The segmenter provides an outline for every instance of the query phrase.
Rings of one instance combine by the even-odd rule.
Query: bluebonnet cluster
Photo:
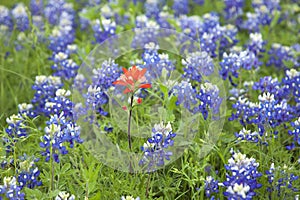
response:
[[[18,179],[18,183],[20,186],[22,190],[23,187],[27,187],[32,189],[35,187],[43,185],[39,178],[40,172],[40,171],[36,165],[35,164],[36,161],[38,161],[38,159],[35,159],[33,160],[29,158],[25,155],[24,157],[19,160],[21,161],[19,164],[19,169],[17,170],[18,176],[17,181]]]
[[[173,146],[174,142],[174,138],[176,135],[172,130],[172,128],[170,122],[166,125],[162,122],[159,124],[155,124],[153,129],[152,130],[152,137],[148,139],[146,143],[140,148],[143,152],[143,156],[139,164],[143,166],[147,165],[146,166],[146,170],[150,172],[151,171],[155,170],[155,167],[163,166],[165,164],[165,160],[170,160],[170,156],[172,156],[172,152],[168,151],[168,147]]]
[[[32,104],[33,104],[35,109],[34,109],[37,114],[46,114],[45,108],[45,104],[52,98],[55,96],[55,92],[59,89],[61,89],[62,85],[63,85],[60,77],[50,76],[46,77],[48,76],[40,75],[42,76],[36,76],[35,82],[32,88],[35,92],[34,96],[32,100]]]
[[[0,185],[0,198],[2,199],[1,195],[2,196],[5,197],[9,200],[24,200],[25,198],[25,194],[21,191],[21,187],[17,185],[17,181],[15,177],[4,177],[3,180],[3,185]]]
[[[269,57],[269,59],[266,64],[268,66],[274,66],[278,68],[283,68],[283,69],[287,68],[286,62],[290,62],[296,67],[300,67],[299,58],[297,60],[296,52],[298,51],[294,50],[293,49],[293,45],[292,47],[284,46],[280,44],[276,43],[273,43],[270,50],[268,51]]]
[[[111,19],[107,19],[103,18],[100,24],[100,20],[98,19],[92,22],[92,28],[94,32],[94,36],[96,40],[97,43],[101,43],[102,42],[106,39],[115,34],[116,28],[116,22]]]
[[[209,112],[210,109],[212,114],[213,119],[218,119],[219,116],[218,115],[220,112],[220,107],[222,102],[222,98],[220,96],[220,92],[218,87],[208,82],[205,83],[200,85],[200,91],[196,96],[196,98],[200,100],[200,103],[198,108],[199,110],[202,114],[205,120],[207,119]]]
[[[241,26],[241,27],[250,31],[251,32],[259,32],[260,30],[260,26],[265,26],[270,25],[273,19],[275,19],[275,15],[279,12],[281,8],[278,0],[261,0],[259,1],[254,1],[252,2],[252,6],[254,9],[254,13],[249,13],[251,12],[246,13],[247,19],[248,20],[245,20]]]
[[[75,197],[72,193],[71,195],[68,193],[64,191],[60,192],[59,193],[55,198],[55,200],[75,200]]]
[[[173,90],[172,90],[174,95],[177,96],[177,100],[176,105],[178,105],[183,104],[184,108],[188,109],[190,112],[195,113],[202,113],[204,119],[207,119],[209,112],[210,108],[213,115],[212,116],[213,118],[217,118],[220,110],[220,106],[222,102],[222,98],[220,96],[218,87],[208,82],[205,83],[200,85],[200,87],[199,91],[191,85],[191,83],[183,80],[178,84],[174,86]]]
[[[169,20],[174,20],[174,16],[170,14],[171,13],[165,11],[161,11],[158,15],[158,16],[156,20],[160,27],[163,28],[167,29],[171,29],[173,28],[171,24],[170,25]]]
[[[256,131],[246,130],[244,127],[239,133],[235,133],[235,135],[238,139],[243,140],[245,140],[251,142],[258,143],[260,138],[260,134]]]
[[[230,53],[229,56],[226,52],[223,54],[223,58],[220,63],[221,69],[219,72],[222,78],[225,80],[228,78],[231,80],[232,76],[236,78],[238,78],[239,74],[239,70],[243,68],[244,69],[249,70],[253,69],[258,68],[260,63],[259,63],[258,59],[253,52],[250,52],[246,50],[239,53]]]
[[[187,0],[174,0],[172,8],[173,9],[176,16],[182,15],[184,14],[188,14],[189,10],[189,1]]]
[[[252,87],[253,90],[259,90],[261,92],[268,92],[275,95],[278,99],[279,98],[282,96],[281,87],[281,85],[277,78],[273,78],[270,76],[267,76],[260,78],[259,81],[254,83]]]
[[[93,85],[99,87],[104,91],[109,89],[109,88],[113,86],[113,84],[112,83],[118,79],[120,77],[121,73],[121,69],[118,64],[116,64],[114,60],[110,59],[108,59],[103,62],[101,67],[99,68],[93,69],[93,78],[92,76]]]
[[[59,154],[64,155],[68,153],[67,146],[66,146],[68,143],[70,148],[74,148],[75,142],[80,143],[84,142],[83,141],[80,137],[80,127],[79,127],[73,122],[65,117],[63,112],[59,115],[55,115],[51,116],[49,121],[46,122],[47,126],[45,128],[45,134],[42,139],[42,142],[40,142],[40,147],[44,149],[42,152],[42,156],[45,156],[48,163],[48,160],[49,162],[51,155],[55,162],[59,163],[60,161]]]
[[[10,13],[9,9],[7,7],[0,5],[0,31],[7,30],[11,31],[13,28],[13,21],[11,16]]]
[[[290,130],[288,131],[289,135],[293,136],[294,141],[288,146],[287,147],[288,150],[291,150],[295,148],[297,146],[295,145],[300,145],[300,116],[296,121],[292,122],[291,123],[292,128],[293,126],[293,130]]]
[[[228,160],[228,164],[225,167],[227,172],[226,177],[226,181],[223,182],[222,186],[226,187],[226,192],[225,190],[224,195],[229,199],[245,199],[249,200],[256,196],[255,190],[262,186],[258,180],[262,175],[258,170],[259,165],[254,158],[247,158],[246,155],[239,152],[235,152],[231,149],[232,157]]]
[[[162,2],[158,0],[146,0],[145,4],[144,5],[145,11],[145,15],[149,18],[156,18],[154,19],[158,18],[159,14],[161,10],[161,6]]]
[[[244,0],[226,0],[224,1],[225,5],[225,9],[224,7],[225,14],[225,18],[228,20],[234,20],[241,16],[243,13],[244,4],[245,4]]]
[[[13,18],[16,24],[17,29],[22,32],[28,30],[29,28],[29,18],[26,11],[27,8],[21,3],[19,3],[13,8],[12,13]]]
[[[136,17],[136,22],[135,20],[136,26],[134,29],[134,34],[135,32],[134,38],[131,45],[132,45],[133,48],[142,48],[147,44],[151,42],[157,43],[157,38],[159,34],[159,28],[160,28],[159,24],[155,21],[148,18],[144,15],[140,15]]]
[[[299,176],[297,176],[293,173],[289,172],[290,168],[289,170],[285,164],[283,168],[279,167],[281,166],[275,167],[274,163],[272,163],[269,169],[265,171],[266,176],[267,175],[269,186],[267,186],[267,193],[268,191],[270,198],[272,193],[276,193],[278,198],[282,198],[283,197],[288,198],[292,198],[295,196],[292,196],[294,192],[298,191],[294,184],[298,184],[293,182],[297,181],[299,178]]]
[[[73,104],[69,97],[71,94],[71,92],[69,90],[59,89],[55,91],[55,96],[50,98],[45,104],[44,113],[47,117],[48,116],[61,113],[62,111],[66,117],[72,117],[72,110]]]
[[[123,196],[122,195],[121,200],[140,200],[140,197],[135,198],[132,196]]]
[[[249,41],[247,45],[248,50],[252,52],[257,56],[264,52],[265,52],[265,47],[266,41],[263,40],[262,35],[261,33],[250,33],[249,37]]]
[[[202,76],[210,76],[214,71],[214,64],[212,59],[208,54],[208,53],[204,51],[202,52],[198,51],[193,53],[188,54],[187,58],[182,60],[182,63],[184,67],[184,72],[183,77],[189,81],[195,81],[200,83],[202,80]]]
[[[13,147],[16,142],[20,139],[28,136],[28,134],[26,128],[26,124],[25,120],[23,116],[19,114],[17,115],[13,114],[13,115],[7,118],[6,121],[8,125],[8,126],[5,130],[6,134],[7,132],[7,137],[2,137],[2,141],[4,142],[6,150],[7,153],[12,152],[14,151]]]
[[[68,58],[69,57],[68,54],[62,52],[58,52],[60,53],[55,54],[54,59],[53,59],[55,63],[51,68],[55,71],[53,74],[55,76],[64,77],[62,78],[68,79],[73,78],[77,75],[77,71],[79,68],[79,67],[73,60]]]
[[[215,198],[214,195],[215,194],[219,192],[219,181],[214,179],[212,176],[207,176],[205,182],[204,188],[205,192],[205,196],[208,198],[213,199]]]
[[[86,103],[85,108],[89,111],[96,111],[98,115],[99,114],[105,116],[108,114],[105,110],[104,111],[103,105],[107,104],[108,100],[108,96],[106,94],[100,87],[91,85],[88,88],[88,90],[85,96],[86,101],[84,102]],[[94,117],[96,116],[91,116]],[[94,120],[93,118],[92,120]]]
[[[178,105],[183,104],[184,108],[188,109],[189,111],[193,112],[194,109],[196,109],[197,100],[196,97],[196,89],[192,87],[191,83],[183,80],[184,81],[182,81],[174,86],[173,91],[173,93],[176,97],[177,95],[177,100],[176,105]]]
[[[292,107],[284,100],[280,101],[274,98],[274,94],[268,93],[264,93],[258,97],[259,102],[257,103],[250,102],[247,98],[240,98],[232,107],[236,110],[228,120],[238,120],[244,127],[247,124],[255,124],[259,131],[258,131],[261,136],[266,132],[265,126],[269,126],[273,128],[278,126],[293,119],[295,114]],[[276,134],[276,132],[273,133]]]
[[[175,69],[173,62],[170,60],[168,54],[163,54],[165,53],[159,54],[158,52],[159,46],[152,42],[145,45],[143,54],[142,55],[142,59],[143,63],[139,66],[142,68],[146,68],[147,70],[146,74],[145,75],[147,79],[147,80],[151,81],[153,79],[161,78],[163,69],[165,69],[169,75],[171,71]]]

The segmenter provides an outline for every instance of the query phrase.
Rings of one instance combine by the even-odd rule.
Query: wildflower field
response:
[[[172,200],[206,199],[233,200],[255,199],[272,200],[298,200],[300,192],[300,4],[297,0],[96,0],[0,0],[0,200],[48,200],[143,200],[149,199]]]

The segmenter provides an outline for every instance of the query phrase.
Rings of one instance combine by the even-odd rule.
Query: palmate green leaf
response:
[[[65,174],[71,167],[71,164],[69,163],[65,163],[61,169],[60,172],[61,174]]]
[[[47,195],[42,193],[40,190],[36,189],[32,189],[25,187],[24,190],[25,194],[27,198],[27,199],[38,200],[45,199],[45,195],[46,197]]]

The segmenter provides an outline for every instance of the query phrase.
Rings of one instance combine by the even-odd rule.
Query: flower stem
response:
[[[132,116],[133,102],[133,97],[134,97],[132,93],[131,98],[130,106],[129,110],[128,125],[128,133],[127,131],[128,135],[128,143],[130,151],[132,151],[131,136],[131,120]]]
[[[148,200],[149,195],[149,191],[150,181],[150,174],[149,172],[147,180],[146,193],[145,195]]]

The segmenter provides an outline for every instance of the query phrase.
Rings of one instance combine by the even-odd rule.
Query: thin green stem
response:
[[[145,195],[148,200],[149,195],[150,181],[150,176],[151,176],[149,172],[147,180],[146,192]]]
[[[128,125],[128,131],[127,129],[128,133],[127,131],[128,135],[128,143],[130,151],[132,151],[131,136],[131,120],[132,116],[133,104],[133,97],[134,97],[132,93],[131,98],[130,106],[129,110]]]

